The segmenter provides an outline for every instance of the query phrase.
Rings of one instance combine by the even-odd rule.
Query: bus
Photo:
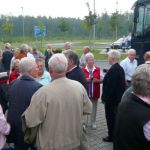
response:
[[[136,50],[138,63],[140,64],[144,62],[143,56],[146,51],[150,51],[150,0],[138,0],[134,3],[133,8],[134,12],[133,21],[133,26],[131,42],[131,48],[135,49]]]

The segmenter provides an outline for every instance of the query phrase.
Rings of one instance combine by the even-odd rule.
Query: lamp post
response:
[[[96,26],[95,25],[95,21],[96,21],[94,17],[93,31],[93,48],[95,48],[95,30]],[[95,16],[95,0],[94,1],[93,6],[93,11]]]
[[[118,18],[118,0],[116,2],[116,41],[118,37],[118,24],[117,26]]]
[[[24,42],[24,35],[25,37],[24,28],[24,9],[25,8],[21,7],[22,11],[22,30],[23,40]]]

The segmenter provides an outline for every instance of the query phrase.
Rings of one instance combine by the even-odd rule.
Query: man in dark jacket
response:
[[[102,101],[105,105],[105,114],[107,123],[108,131],[108,136],[104,138],[103,137],[103,141],[108,142],[112,142],[113,140],[114,125],[117,108],[125,89],[125,74],[123,69],[119,64],[120,53],[116,50],[111,50],[108,54],[108,60],[110,65],[112,65],[111,67],[106,74],[103,81],[103,87],[102,98],[101,96]]]
[[[51,46],[51,44],[47,44],[47,50],[45,50],[45,55],[44,53],[45,57],[45,66],[47,71],[49,71],[48,64],[49,59],[50,59],[53,54],[52,44]]]
[[[11,83],[10,88],[8,92],[9,101],[8,116],[8,122],[10,123],[11,127],[11,132],[9,138],[8,136],[8,141],[13,142],[15,145],[15,150],[28,150],[29,148],[32,150],[34,149],[33,145],[29,145],[25,143],[24,142],[24,135],[22,131],[21,115],[26,109],[29,105],[31,100],[32,95],[39,89],[42,85],[38,83],[38,82],[33,79],[37,77],[37,66],[34,58],[25,57],[23,58],[22,58],[19,64],[19,70],[22,75],[19,79],[16,80]]]
[[[114,140],[114,150],[149,150],[150,148],[150,64],[145,64],[138,66],[132,77],[132,85],[133,91],[128,99],[121,102],[118,108],[118,112],[117,114],[115,127]]]
[[[79,60],[78,56],[74,51],[70,50],[67,50],[63,51],[63,52],[67,58],[68,60],[68,67],[66,75],[66,77],[72,80],[75,80],[81,83],[85,88],[87,91],[87,82],[84,74],[80,66],[79,65]]]

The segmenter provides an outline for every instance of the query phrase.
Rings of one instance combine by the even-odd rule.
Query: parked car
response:
[[[119,38],[118,40],[112,43],[110,47],[113,49],[121,49],[125,47],[126,47],[125,39],[123,38]]]

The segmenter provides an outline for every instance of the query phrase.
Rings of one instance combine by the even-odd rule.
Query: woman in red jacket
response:
[[[19,71],[19,64],[20,60],[19,59],[15,59],[14,61],[13,59],[13,66],[11,67],[13,67],[12,71],[9,76],[9,83],[10,83],[14,80],[18,78],[20,74]]]
[[[98,99],[100,96],[100,85],[101,81],[100,76],[100,67],[95,66],[94,63],[94,55],[90,52],[85,55],[86,62],[86,66],[82,68],[85,75],[86,79],[88,83],[88,94],[93,104],[93,111],[91,117],[91,125],[93,129],[96,129],[96,123],[95,125],[96,119],[97,105]]]

